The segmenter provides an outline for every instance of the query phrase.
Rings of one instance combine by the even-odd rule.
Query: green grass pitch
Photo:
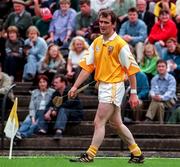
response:
[[[0,167],[133,167],[137,166],[144,167],[179,167],[180,165],[180,158],[172,159],[174,158],[168,159],[170,158],[146,158],[144,163],[142,164],[129,164],[128,162],[128,158],[107,158],[109,157],[103,158],[96,158],[94,162],[92,163],[75,163],[69,162],[69,158],[71,158],[72,157],[55,156],[33,157],[29,157],[25,156],[27,157],[14,157],[10,160],[9,161],[8,157],[0,157]]]

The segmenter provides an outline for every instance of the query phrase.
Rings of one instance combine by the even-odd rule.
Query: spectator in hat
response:
[[[32,19],[30,13],[28,13],[25,9],[25,7],[26,3],[22,0],[13,0],[13,5],[14,11],[9,14],[3,26],[6,31],[8,27],[13,25],[17,27],[19,31],[20,37],[21,37],[25,38],[26,36],[26,31],[31,24],[32,26]]]

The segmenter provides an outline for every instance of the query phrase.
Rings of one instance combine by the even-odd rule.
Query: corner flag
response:
[[[17,107],[18,99],[16,98],[15,100],[9,116],[8,120],[4,129],[4,130],[6,137],[13,139],[16,134],[17,131],[19,127],[19,124],[17,114]]]

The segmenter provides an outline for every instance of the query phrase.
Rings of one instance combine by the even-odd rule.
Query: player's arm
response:
[[[68,96],[71,98],[77,97],[76,96],[77,93],[76,92],[80,85],[89,77],[91,73],[83,69],[82,69],[77,79],[72,87],[68,93]]]

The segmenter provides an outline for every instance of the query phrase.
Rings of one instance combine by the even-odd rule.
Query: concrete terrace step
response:
[[[84,117],[83,116],[83,121],[93,121],[95,116],[96,110],[95,108],[93,109],[86,108],[88,109],[83,109]],[[23,121],[25,118],[29,113],[29,111],[27,107],[19,107],[17,113],[18,113],[18,117],[19,121]]]
[[[79,95],[79,97],[82,103],[84,108],[97,108],[98,102],[97,96],[93,95],[88,95],[90,96],[86,95]],[[18,101],[18,106],[21,107],[28,107],[30,100],[30,94],[29,96],[25,95],[19,95],[17,96],[19,100]]]
[[[52,137],[45,137],[39,136],[37,140],[37,138],[31,138],[25,139],[17,143],[14,147],[15,150],[64,150],[62,151],[69,150],[86,150],[90,144],[91,142],[91,138],[73,137],[64,137],[59,140],[54,141]],[[140,139],[136,138],[136,143],[140,146],[142,150],[147,151],[180,151],[180,139],[168,139],[170,138],[164,139],[159,138],[153,139]],[[126,144],[124,144],[120,138],[115,138],[117,139],[111,138],[105,138],[100,148],[101,151],[105,151],[109,150],[114,151],[121,151],[128,150]],[[4,148],[7,149],[9,148],[9,142],[11,141],[5,140],[4,144]]]

